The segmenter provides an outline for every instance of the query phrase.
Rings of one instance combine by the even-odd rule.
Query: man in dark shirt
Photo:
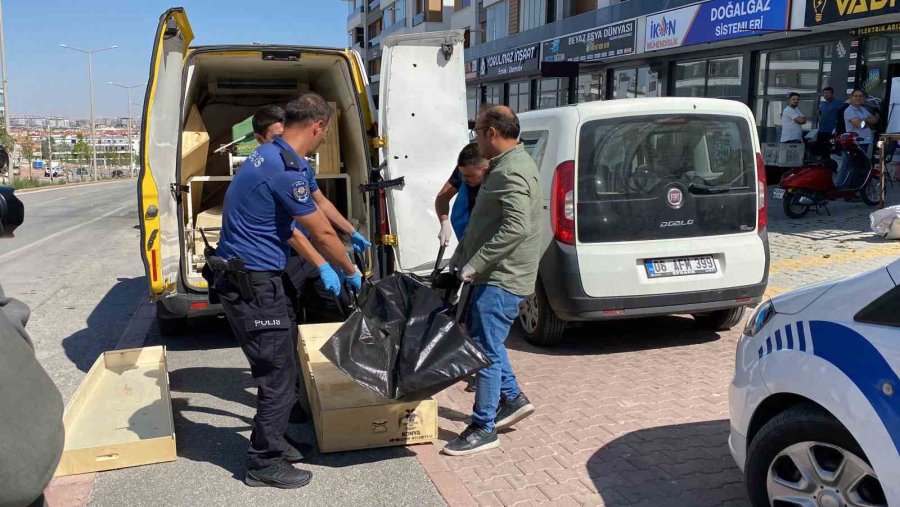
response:
[[[435,208],[441,227],[438,238],[442,245],[449,246],[453,234],[455,233],[457,240],[461,240],[464,234],[482,182],[489,163],[480,153],[476,143],[469,143],[459,154],[457,165],[447,183],[442,187],[435,200]],[[450,200],[456,196],[451,213],[450,206]],[[465,185],[466,192],[458,192]]]

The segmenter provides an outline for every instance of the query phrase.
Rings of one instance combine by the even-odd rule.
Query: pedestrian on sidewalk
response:
[[[451,268],[456,269],[460,279],[472,284],[472,294],[466,319],[469,335],[494,364],[478,372],[472,422],[456,439],[445,446],[443,452],[449,455],[467,455],[500,446],[496,430],[509,428],[534,412],[534,407],[521,390],[513,373],[504,344],[511,325],[518,314],[520,302],[534,290],[540,254],[542,190],[538,171],[534,162],[518,141],[520,130],[518,118],[507,106],[495,106],[480,113],[474,129],[476,142],[483,156],[491,161],[464,236],[451,261]]]

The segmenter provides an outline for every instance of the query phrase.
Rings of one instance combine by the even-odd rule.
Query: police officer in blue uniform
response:
[[[317,208],[312,196],[316,189],[313,171],[304,158],[314,153],[325,138],[333,111],[322,97],[314,93],[307,93],[287,104],[285,110],[284,133],[272,142],[260,146],[241,166],[227,191],[224,202],[221,236],[215,255],[208,261],[213,274],[212,289],[219,298],[230,326],[250,364],[252,375],[258,385],[256,414],[251,435],[245,483],[251,486],[269,486],[287,489],[304,486],[311,480],[311,473],[291,466],[303,457],[285,441],[289,415],[295,401],[295,383],[298,367],[295,347],[296,317],[285,288],[291,283],[284,272],[294,220],[303,227],[321,254],[355,284],[361,276],[349,260],[343,245],[323,212]]]

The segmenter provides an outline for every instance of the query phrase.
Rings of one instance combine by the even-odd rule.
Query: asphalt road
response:
[[[98,474],[88,505],[106,506],[119,505],[445,505],[416,459],[407,449],[397,448],[311,456],[307,466],[315,473],[312,484],[300,490],[288,491],[243,486],[244,460],[255,403],[255,388],[245,359],[221,318],[192,322],[189,334],[175,338],[162,338],[155,325],[146,331],[145,345],[166,344],[178,454],[178,461]],[[7,293],[26,302],[33,309],[29,327],[39,359],[68,401],[99,354],[113,348],[141,301],[145,301],[147,287],[140,256],[135,184],[133,180],[20,194],[26,208],[26,219],[14,238],[0,241],[0,281]],[[315,439],[309,430],[298,435],[311,442]]]

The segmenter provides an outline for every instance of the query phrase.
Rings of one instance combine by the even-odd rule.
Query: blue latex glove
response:
[[[341,286],[341,282],[339,276],[331,266],[327,262],[318,267],[318,271],[325,288],[331,292],[336,296],[340,296]]]
[[[351,275],[347,275],[345,279],[350,285],[357,294],[361,291],[362,283],[362,279],[361,274],[358,269],[353,271],[355,272]]]
[[[363,237],[358,231],[354,231],[350,238],[352,244],[356,252],[361,252],[368,248],[372,246],[370,242]]]

